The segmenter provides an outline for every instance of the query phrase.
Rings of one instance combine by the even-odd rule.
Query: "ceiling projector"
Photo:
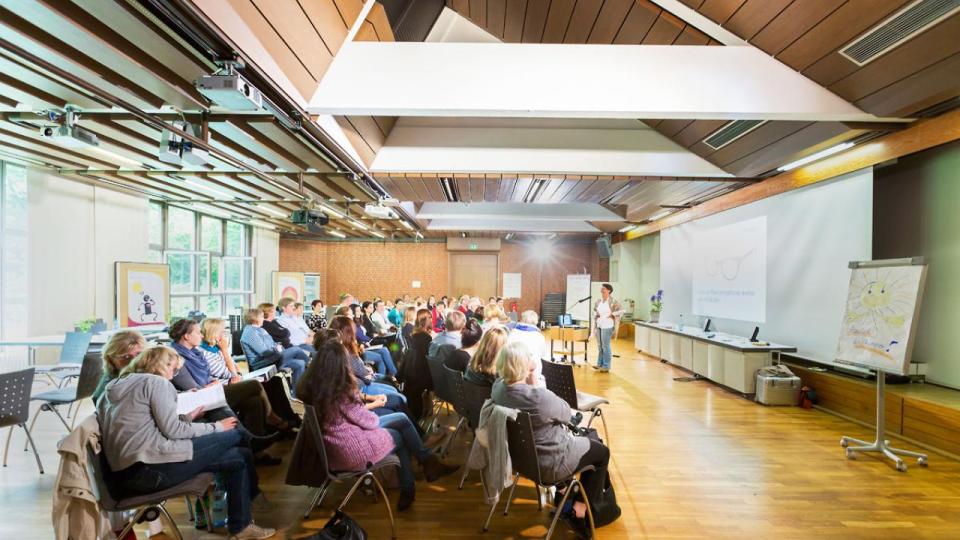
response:
[[[207,164],[209,155],[206,150],[195,147],[192,142],[183,138],[169,130],[163,129],[161,137],[159,156],[160,161],[176,165],[186,164],[198,166]],[[199,138],[201,138],[200,127],[186,122],[172,122],[176,127]]]
[[[260,91],[238,74],[234,73],[201,76],[195,83],[199,92],[216,104],[226,109],[244,111],[256,111],[261,109],[263,99]]]
[[[69,125],[64,124],[53,126],[44,126],[40,128],[40,136],[63,147],[76,148],[83,148],[93,146],[99,146],[99,141],[97,136],[92,132],[75,125]]]
[[[376,204],[366,204],[364,207],[364,213],[369,216],[379,219],[396,219],[397,217],[393,210],[384,206]]]
[[[310,233],[319,233],[323,232],[323,227],[329,223],[329,217],[319,210],[307,209],[303,209],[292,212],[291,216],[291,223],[305,226]]]

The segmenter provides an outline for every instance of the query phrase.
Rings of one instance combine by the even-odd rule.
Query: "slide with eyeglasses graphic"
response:
[[[766,320],[766,306],[767,216],[751,219],[699,232],[694,240],[692,301],[694,314],[703,316],[762,322]]]

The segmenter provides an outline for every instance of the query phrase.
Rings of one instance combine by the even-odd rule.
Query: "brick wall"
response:
[[[335,303],[340,293],[347,292],[364,299],[376,296],[391,298],[405,294],[426,296],[447,294],[448,280],[448,252],[444,243],[420,243],[321,242],[281,238],[279,271],[311,272],[320,274],[322,300]],[[500,272],[518,272],[522,274],[522,297],[519,302],[520,309],[538,309],[542,296],[549,292],[565,292],[567,274],[589,272],[597,280],[605,279],[594,244],[555,243],[551,258],[543,262],[532,253],[528,244],[504,242],[500,252]],[[416,280],[422,283],[421,289],[413,289],[411,285]]]

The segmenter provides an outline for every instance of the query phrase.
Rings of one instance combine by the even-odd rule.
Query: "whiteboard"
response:
[[[503,289],[502,298],[513,298],[517,299],[521,298],[521,291],[522,273],[503,273]]]
[[[588,274],[572,274],[567,275],[566,296],[566,308],[565,312],[571,314],[573,320],[580,321],[586,321],[590,320],[591,301],[582,302],[574,306],[578,300],[591,296],[591,276]]]
[[[856,267],[852,270],[836,357],[837,363],[854,365],[891,373],[904,375],[908,373],[911,353],[927,266],[923,264],[891,266],[883,265],[884,261],[878,261],[865,267]]]

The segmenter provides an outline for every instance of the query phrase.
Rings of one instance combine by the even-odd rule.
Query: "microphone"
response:
[[[589,300],[591,297],[589,296],[587,297],[585,297],[577,301],[579,302],[577,303],[582,302]]]

